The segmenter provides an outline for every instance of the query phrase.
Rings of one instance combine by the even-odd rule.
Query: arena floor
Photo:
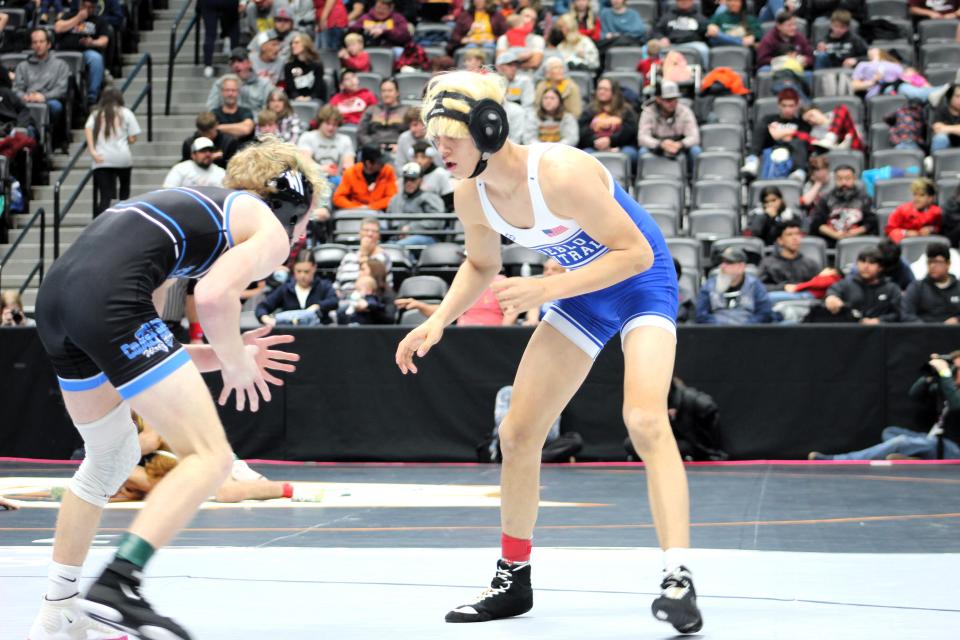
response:
[[[543,639],[671,638],[676,634],[649,614],[649,603],[657,590],[660,562],[646,499],[645,476],[641,465],[556,465],[544,469],[542,503],[533,560],[536,607],[522,618],[474,625],[445,625],[443,613],[475,596],[493,574],[498,536],[498,468],[478,465],[252,465],[269,477],[324,489],[319,503],[294,503],[284,500],[234,505],[207,504],[185,531],[149,565],[146,593],[162,612],[175,616],[200,640],[430,638]],[[838,638],[949,638],[960,626],[960,465],[915,463],[881,464],[759,464],[689,467],[694,549],[690,556],[706,624],[699,636],[719,639]],[[21,510],[0,512],[0,639],[24,639],[44,587],[56,509],[49,492],[72,473],[72,465],[0,461],[0,494],[19,503]],[[111,554],[111,545],[133,517],[137,503],[110,506],[84,574],[92,578]]]

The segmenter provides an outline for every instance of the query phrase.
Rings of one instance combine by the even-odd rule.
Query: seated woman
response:
[[[302,250],[297,254],[293,268],[293,280],[289,279],[270,293],[256,308],[256,316],[264,325],[290,325],[309,326],[330,323],[329,312],[336,310],[338,305],[337,295],[331,283],[316,276],[317,267],[312,252],[308,250]]]
[[[580,133],[579,146],[590,154],[599,151],[620,151],[629,156],[634,167],[638,157],[637,139],[638,133],[638,116],[625,99],[619,83],[608,78],[601,78],[597,84],[593,99],[580,117]]]
[[[775,243],[778,232],[778,225],[783,222],[792,220],[801,221],[800,212],[794,212],[786,203],[779,188],[775,186],[765,186],[760,193],[760,204],[750,212],[748,219],[748,229],[745,235],[762,238],[765,245],[771,245]]]
[[[555,88],[548,88],[541,95],[537,104],[528,114],[526,121],[527,130],[525,136],[526,143],[541,142],[557,142],[577,147],[579,140],[579,133],[577,120],[565,108],[560,94]]]
[[[590,37],[584,35],[579,31],[576,18],[568,13],[556,19],[556,26],[563,35],[563,41],[556,45],[567,67],[572,70],[582,70],[597,71],[600,66],[599,52],[595,43]]]

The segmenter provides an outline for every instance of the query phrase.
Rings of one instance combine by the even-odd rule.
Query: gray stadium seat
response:
[[[696,159],[695,180],[708,179],[734,181],[738,181],[740,176],[740,154],[730,151],[703,151]]]
[[[951,148],[937,151],[933,153],[935,178],[938,180],[942,178],[960,176],[960,148]]]
[[[421,100],[424,88],[431,77],[431,74],[423,72],[408,72],[396,74],[394,77],[398,84],[400,96],[401,100]]]
[[[870,18],[885,17],[901,18],[904,19],[908,18],[907,0],[866,0],[866,6],[867,14]]]
[[[950,242],[949,238],[939,235],[924,236],[906,237],[901,240],[900,245],[902,252],[902,257],[909,263],[913,263],[925,255],[928,245],[933,244],[944,244],[950,247]]]
[[[700,126],[701,142],[701,146],[704,151],[727,151],[741,154],[744,143],[744,130],[741,126],[734,124],[708,124]]]
[[[666,243],[672,257],[677,259],[681,265],[683,271],[695,273],[699,276],[702,272],[701,261],[702,247],[700,242],[691,238],[667,238]]]
[[[693,186],[692,206],[696,208],[724,208],[739,216],[741,204],[740,191],[740,185],[738,181],[699,180]]]
[[[621,87],[628,88],[634,92],[638,96],[642,95],[642,79],[639,73],[635,71],[607,71],[602,74],[601,78],[608,78],[617,81]]]
[[[912,200],[912,184],[915,178],[894,178],[896,179],[881,180],[876,182],[874,200],[877,207],[896,206]]]
[[[668,209],[654,209],[648,211],[665,237],[670,238],[681,235],[680,232],[679,215],[675,211]]]
[[[903,149],[889,149],[875,152],[871,154],[871,159],[870,164],[871,168],[886,166],[898,167],[903,169],[907,169],[911,167],[922,167],[924,156],[923,152],[919,150]]]
[[[380,85],[382,78],[380,74],[368,72],[361,72],[356,74],[361,88],[366,88],[376,95],[377,98],[380,99]]]
[[[826,242],[823,238],[816,236],[806,236],[801,240],[800,249],[800,254],[817,262],[819,268],[821,269],[827,266],[827,247]]]
[[[885,51],[897,53],[905,65],[912,66],[916,63],[916,56],[915,49],[912,43],[904,38],[899,40],[882,41],[878,40],[871,45]],[[911,24],[905,20],[900,23],[901,29],[906,29],[905,33],[910,33],[912,28]],[[890,22],[896,22],[895,20],[887,18]]]
[[[763,240],[761,238],[740,236],[729,238],[716,240],[710,247],[711,266],[719,265],[719,254],[727,248],[732,246],[744,250],[748,255],[748,262],[752,262],[749,257],[751,253],[754,257],[752,261],[758,264],[764,255],[765,247]]]
[[[334,239],[339,242],[356,243],[359,239],[359,234],[362,222],[360,218],[338,218],[334,215]]]
[[[358,125],[344,124],[339,127],[337,131],[342,134],[346,135],[351,141],[355,150],[358,148],[357,135]]]
[[[957,193],[958,186],[960,186],[960,177],[956,178],[945,178],[936,181],[937,191],[937,198],[939,203],[945,203]]]
[[[638,172],[640,177],[644,179],[657,178],[668,178],[681,180],[685,180],[686,168],[686,160],[684,156],[678,159],[672,159],[659,154],[649,153],[645,153],[639,159],[639,163]]]
[[[769,186],[777,187],[780,191],[784,199],[784,202],[796,212],[800,212],[799,205],[802,187],[798,181],[786,179],[767,179],[765,180],[757,180],[751,183],[748,208],[753,208],[760,205],[760,194],[763,188]]]
[[[945,84],[952,84],[955,80],[956,69],[951,67],[935,67],[928,69],[924,69],[923,74],[928,80],[932,86],[939,86]]]
[[[815,47],[819,42],[824,41],[830,30],[830,21],[828,16],[823,15],[816,18],[812,24],[809,42]],[[859,25],[858,21],[854,19],[851,23],[850,28],[851,32],[855,33],[859,33]]]
[[[382,78],[388,78],[394,75],[393,67],[394,57],[392,49],[376,47],[370,47],[365,49],[369,57],[372,72],[377,74]]]
[[[752,122],[756,124],[762,121],[765,117],[779,113],[778,105],[776,97],[764,97],[756,99],[752,108],[753,112]]]
[[[889,115],[895,112],[897,108],[907,103],[906,97],[899,95],[878,95],[870,98],[866,102],[868,122],[872,124],[875,123],[885,122],[885,118]]]
[[[642,205],[652,204],[669,206],[678,212],[683,210],[683,185],[674,180],[660,179],[642,179],[636,183],[636,199]]]
[[[712,70],[719,67],[727,67],[738,71],[752,69],[753,61],[752,51],[750,48],[741,46],[720,46],[710,48],[710,66]]]
[[[867,236],[862,236],[840,239],[836,245],[836,261],[835,266],[843,272],[847,274],[847,268],[856,262],[856,258],[863,249],[876,247],[883,239],[878,236]]]
[[[939,67],[945,67],[956,69],[960,66],[960,44],[954,42],[952,43],[933,43],[921,45],[920,50],[920,60],[921,68],[925,70],[930,68]]]
[[[462,263],[463,249],[462,245],[451,243],[437,243],[425,247],[420,254],[417,270],[418,275],[434,275],[442,278],[449,283]]]
[[[691,212],[688,216],[690,235],[694,238],[704,240],[714,240],[722,238],[729,238],[737,235],[737,222],[738,216],[728,209],[699,209]]]
[[[419,275],[407,278],[399,287],[397,294],[397,298],[414,298],[420,300],[432,300],[439,301],[446,295],[448,288],[447,283],[441,278],[434,276],[430,276]]]
[[[409,309],[405,310],[401,310],[399,314],[398,324],[402,326],[417,326],[426,321],[427,317],[420,311],[413,309]]]
[[[855,122],[859,124],[863,122],[863,104],[859,97],[853,96],[836,96],[834,97],[821,97],[814,99],[813,105],[825,113],[829,114],[833,109],[842,104],[846,106]]]
[[[605,57],[605,69],[612,71],[628,71],[635,72],[637,65],[643,54],[643,47],[625,47],[613,47],[607,50]]]
[[[629,190],[629,188],[632,183],[632,170],[630,157],[622,152],[596,152],[591,154],[606,167],[617,181],[621,183],[625,190]]]
[[[865,160],[862,151],[847,149],[833,149],[827,155],[830,167],[833,168],[845,165],[853,166],[856,176],[860,176],[865,166]]]
[[[890,126],[885,123],[880,122],[870,125],[868,143],[870,151],[874,152],[893,148],[890,142]]]
[[[936,42],[956,42],[956,36],[958,25],[960,25],[960,21],[954,19],[946,20],[939,19],[935,20],[921,20],[918,24],[918,29],[919,41],[921,45]]]
[[[298,100],[290,102],[295,114],[301,119],[305,130],[309,122],[315,118],[322,103],[320,101],[312,100],[303,101]]]
[[[502,251],[501,260],[507,276],[513,277],[522,275],[523,265],[528,265],[532,274],[541,274],[543,270],[543,265],[548,257],[543,254],[518,244],[511,243],[502,247]]]
[[[890,217],[895,209],[892,205],[886,207],[880,207],[876,209],[875,213],[877,217],[877,223],[878,233],[885,236],[885,230]]]
[[[588,103],[592,97],[594,89],[593,80],[593,76],[590,72],[579,70],[571,70],[566,73],[568,78],[576,82],[580,91],[582,100],[584,104]]]
[[[323,274],[334,275],[341,262],[343,257],[351,250],[346,245],[329,243],[316,246],[313,250],[313,255],[317,265],[318,270]]]
[[[626,7],[637,11],[647,25],[655,25],[659,13],[658,4],[658,0],[627,0]]]
[[[718,123],[725,124],[732,124],[740,126],[746,125],[747,117],[747,105],[745,99],[740,96],[721,96],[714,100],[712,113],[716,116]]]

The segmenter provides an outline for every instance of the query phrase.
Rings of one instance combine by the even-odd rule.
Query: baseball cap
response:
[[[274,20],[288,20],[292,21],[293,19],[289,11],[286,7],[281,7],[275,12]]]
[[[243,47],[235,47],[231,50],[229,59],[230,61],[239,60],[248,60],[249,56],[247,50]]]
[[[721,262],[730,263],[745,263],[747,259],[744,251],[737,247],[727,247],[721,252],[720,257]]]
[[[670,81],[663,81],[659,87],[659,98],[668,99],[678,98],[681,96],[677,83]]]
[[[515,52],[509,50],[502,53],[496,57],[496,65],[515,63],[519,61],[518,57]]]
[[[415,162],[410,162],[403,165],[402,170],[402,177],[405,178],[416,179],[421,177],[421,169],[419,164]]]
[[[207,149],[213,149],[215,145],[214,145],[213,141],[205,137],[201,136],[195,139],[191,147],[191,152],[196,152]]]

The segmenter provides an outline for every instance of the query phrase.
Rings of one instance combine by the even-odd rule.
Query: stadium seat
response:
[[[801,187],[800,183],[794,180],[786,179],[767,179],[765,180],[757,180],[750,184],[749,203],[748,208],[752,209],[760,205],[760,194],[763,188],[769,186],[774,186],[779,189],[784,199],[784,202],[796,212],[800,212],[800,205]]]
[[[711,69],[715,69],[719,67],[726,67],[737,71],[746,70],[751,70],[753,65],[753,57],[751,48],[740,46],[720,46],[710,48],[710,65]]]
[[[645,153],[639,159],[639,176],[644,179],[655,178],[666,178],[684,181],[686,173],[686,162],[685,158],[673,159],[658,154],[650,153]]]
[[[890,126],[885,123],[879,122],[870,125],[869,136],[867,143],[871,152],[874,152],[893,148],[890,141]]]
[[[642,179],[636,183],[636,199],[642,205],[652,204],[669,206],[679,213],[683,208],[683,185],[674,180],[660,179]]]
[[[877,18],[879,17],[908,19],[908,15],[907,0],[866,0],[866,7],[867,15],[871,18]]]
[[[577,84],[580,91],[582,100],[585,106],[591,100],[594,88],[593,81],[593,76],[590,72],[578,70],[569,70],[566,75]]]
[[[841,239],[837,241],[836,248],[836,261],[835,266],[844,273],[848,273],[848,267],[855,264],[857,257],[862,250],[868,248],[874,248],[881,242],[883,238],[878,236],[868,236],[867,235]]]
[[[813,236],[807,235],[801,240],[800,249],[800,253],[804,256],[813,260],[817,263],[819,269],[823,269],[827,264],[827,248],[826,241],[822,238],[818,236]]]
[[[447,283],[439,277],[433,276],[418,275],[407,278],[399,287],[397,294],[397,298],[411,298],[428,301],[435,301],[439,302],[446,295],[448,288]]]
[[[361,72],[356,74],[359,82],[359,87],[369,89],[380,101],[380,84],[382,80],[382,76],[378,73],[366,72]]]
[[[389,48],[371,47],[367,47],[365,50],[369,57],[372,72],[377,74],[382,78],[391,78],[394,74],[393,66],[394,58],[393,50]]]
[[[332,281],[343,258],[350,250],[346,245],[329,243],[331,244],[322,244],[314,247],[313,254],[319,275]]]
[[[877,223],[878,233],[881,235],[885,235],[885,230],[889,219],[896,207],[892,206],[887,206],[883,207],[878,207],[875,212],[877,219]]]
[[[952,67],[933,67],[935,68],[925,69],[923,74],[928,80],[932,86],[939,86],[945,84],[952,84],[955,80],[956,69]]]
[[[895,112],[901,106],[907,103],[906,97],[899,95],[884,95],[882,94],[871,97],[866,101],[867,115],[868,123],[872,124],[885,122],[886,117]]]
[[[381,244],[380,246],[390,259],[391,267],[391,272],[394,288],[400,286],[407,278],[411,276],[414,270],[414,264],[406,248],[405,247],[392,244]]]
[[[879,207],[896,206],[912,200],[912,184],[915,178],[894,178],[896,179],[881,180],[876,182],[874,202]]]
[[[680,230],[679,217],[676,211],[668,209],[648,209],[648,212],[654,220],[661,231],[666,238],[676,237],[680,235]]]
[[[425,247],[420,254],[417,270],[418,275],[433,275],[441,278],[450,283],[462,262],[463,254],[463,246],[452,243],[437,243]]]
[[[634,10],[638,12],[643,20],[648,25],[655,25],[659,14],[658,4],[658,0],[627,0],[626,7]]]
[[[421,312],[415,309],[407,309],[399,311],[398,324],[402,326],[417,326],[426,321],[427,317]]]
[[[708,179],[734,181],[738,181],[740,176],[740,153],[729,151],[703,151],[696,159],[695,180]]]
[[[905,39],[883,41],[877,40],[871,45],[887,52],[896,52],[906,66],[913,66],[916,62],[916,55],[913,43]],[[906,29],[905,33],[910,33],[912,28],[909,22],[902,20],[901,29]],[[888,18],[889,21],[894,22],[894,20]]]
[[[778,105],[776,97],[762,97],[756,99],[752,108],[752,121],[755,125],[760,122],[766,117],[771,115],[775,115],[779,113]]]
[[[681,288],[688,290],[695,300],[699,294],[701,287],[700,278],[699,274],[692,273],[682,269],[679,283]]]
[[[921,45],[920,50],[920,60],[921,68],[925,70],[930,68],[939,67],[945,67],[953,69],[957,69],[960,64],[960,44],[955,42],[951,43],[932,43]]]
[[[859,97],[853,96],[837,96],[833,97],[821,97],[814,99],[813,105],[828,115],[834,108],[842,104],[846,106],[850,112],[851,116],[857,124],[862,124],[864,115],[863,104]]]
[[[915,262],[925,255],[928,245],[933,244],[944,244],[950,247],[950,242],[949,238],[939,235],[924,236],[906,237],[901,240],[900,245],[902,252],[902,258],[911,264]]]
[[[294,113],[299,117],[303,125],[305,131],[308,127],[309,122],[315,118],[322,103],[320,101],[312,100],[300,101],[302,100],[296,100],[291,102]]]
[[[637,64],[643,56],[643,47],[625,47],[612,47],[606,52],[605,61],[605,69],[611,71],[625,71],[636,72]]]
[[[344,124],[338,128],[337,132],[345,135],[351,140],[354,149],[358,149],[357,133],[358,129],[358,125]]]
[[[691,238],[667,238],[666,243],[672,257],[677,259],[681,266],[684,272],[689,271],[698,275],[702,274],[701,259],[702,248],[700,242]]]
[[[809,41],[814,48],[819,42],[824,41],[828,34],[830,29],[830,20],[828,16],[822,15],[815,19],[811,26],[811,31]],[[856,34],[859,32],[859,25],[858,21],[854,19],[850,25],[850,31]]]
[[[714,100],[712,112],[719,124],[731,124],[741,126],[745,126],[747,119],[747,105],[745,99],[740,96],[721,96]]]
[[[934,171],[935,179],[939,180],[946,177],[956,177],[960,176],[960,148],[951,148],[937,151],[933,153],[934,163]]]
[[[937,42],[945,42],[949,43],[956,42],[956,34],[960,21],[953,19],[946,20],[940,19],[935,20],[921,20],[918,24],[918,33],[920,45]]]
[[[864,154],[860,151],[847,149],[833,149],[827,155],[830,167],[834,168],[845,165],[853,167],[856,176],[860,176],[865,166]]]
[[[634,70],[632,71],[607,71],[602,74],[601,78],[607,78],[617,81],[621,87],[628,88],[634,92],[638,96],[642,96],[642,79],[639,73]]]
[[[958,192],[958,187],[960,187],[960,177],[955,178],[943,178],[936,181],[937,191],[937,199],[939,203],[945,203],[951,198],[955,197],[955,194],[960,199],[960,192]]]
[[[739,216],[741,204],[740,193],[741,189],[738,181],[698,180],[693,186],[692,206],[696,208],[724,208]]]
[[[543,265],[548,257],[543,254],[518,244],[511,243],[502,247],[501,258],[503,267],[508,277],[514,277],[522,275],[523,265],[528,265],[532,274],[537,275],[542,273],[543,269]]]
[[[700,127],[701,142],[701,146],[704,152],[711,151],[724,151],[733,152],[740,154],[742,151],[744,143],[744,130],[740,125],[732,124],[707,124]]]
[[[423,72],[408,72],[396,74],[394,77],[398,84],[400,96],[400,100],[421,100],[425,86],[431,77],[431,74]]]
[[[632,183],[632,170],[630,157],[622,152],[595,152],[592,155],[611,172],[612,176],[623,186],[625,190],[629,190],[629,188]]]
[[[748,254],[748,262],[754,264],[758,264],[764,255],[765,247],[764,242],[761,238],[741,236],[715,240],[710,248],[710,262],[711,266],[716,266],[720,261],[719,256],[726,248],[731,247],[739,248]]]
[[[924,156],[923,152],[919,150],[903,149],[889,149],[875,152],[871,154],[871,159],[870,164],[871,168],[890,166],[906,169],[913,167],[922,167]]]
[[[701,209],[692,211],[688,216],[690,236],[700,240],[713,240],[737,236],[738,216],[728,209]]]

